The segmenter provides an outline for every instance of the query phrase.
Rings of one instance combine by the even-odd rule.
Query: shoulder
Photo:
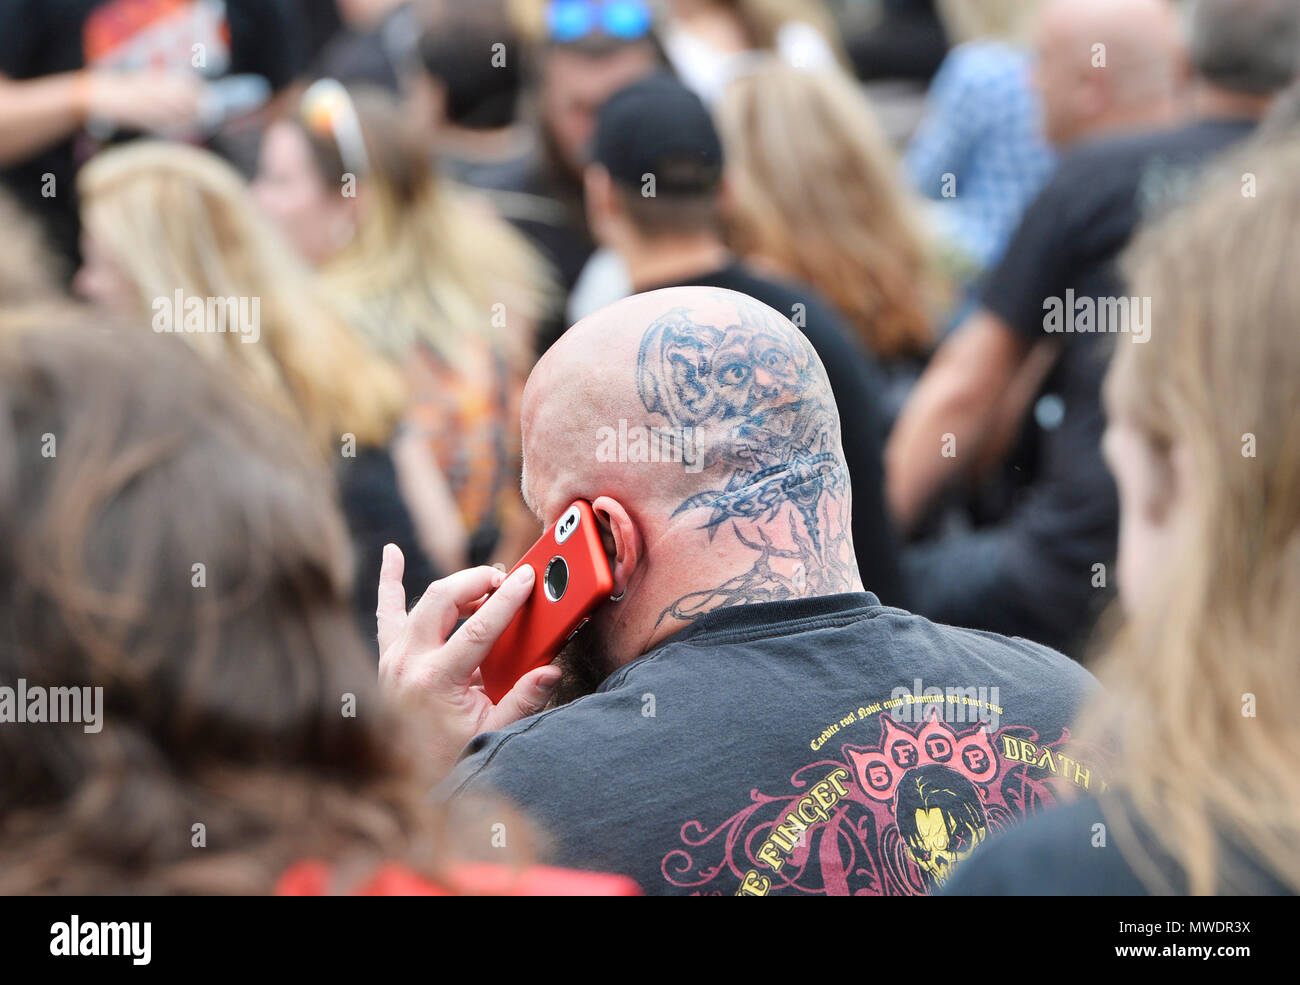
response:
[[[612,687],[523,719],[507,727],[478,735],[465,748],[450,777],[440,786],[440,793],[448,798],[489,789],[522,802],[548,799],[555,784],[567,778],[579,781],[598,751],[604,756],[631,737],[629,724],[640,718],[640,689],[626,684],[626,677],[622,686]],[[544,775],[536,770],[537,763],[547,763]],[[649,657],[635,663],[640,664],[653,658]]]
[[[1079,212],[1084,212],[1088,204],[1104,200],[1111,195],[1130,195],[1140,176],[1142,165],[1162,145],[1163,133],[1148,133],[1088,141],[1062,154],[1051,177],[1040,193],[1039,203],[1060,203],[1064,206],[1074,204]]]
[[[947,895],[1145,895],[1147,891],[1123,857],[1098,801],[1089,797],[1039,813],[1003,833],[993,836],[960,865],[943,894]]]
[[[792,314],[791,310],[795,304],[801,304],[809,324],[814,320],[834,320],[838,318],[829,301],[812,285],[765,271],[760,272],[745,264],[737,264],[730,272],[730,277],[734,282],[734,289],[750,295],[765,304],[778,310],[789,319]]]
[[[1213,129],[1198,123],[1188,126],[1135,133],[1088,141],[1064,154],[1048,187],[1054,194],[1065,195],[1072,189],[1076,195],[1087,189],[1104,192],[1131,189],[1140,179],[1143,168],[1152,158],[1166,153],[1197,152],[1205,145],[1227,142]]]
[[[764,271],[759,272],[744,264],[737,264],[728,271],[726,287],[748,295],[774,309],[796,324],[808,339],[832,375],[848,370],[860,370],[869,374],[874,382],[878,372],[875,361],[863,347],[857,344],[849,324],[836,307],[815,287],[807,283]]]
[[[1006,676],[1016,676],[1024,683],[1032,683],[1032,675],[1039,674],[1043,679],[1068,682],[1089,689],[1097,687],[1096,678],[1075,660],[1049,647],[1024,638],[1005,636],[997,633],[936,623],[921,616],[895,609],[886,611],[891,618],[878,622],[878,627],[891,632],[899,645],[906,647],[909,640],[917,645],[926,643],[941,647],[948,653],[961,656],[966,662],[986,665]]]

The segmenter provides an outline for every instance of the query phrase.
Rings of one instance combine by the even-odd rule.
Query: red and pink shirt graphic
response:
[[[1011,724],[1001,708],[993,730],[988,719],[973,722],[935,704],[904,717],[876,705],[858,708],[809,743],[821,756],[794,771],[785,790],[749,790],[748,804],[720,823],[706,818],[686,820],[679,830],[681,844],[663,857],[660,871],[669,884],[704,895],[925,895],[944,884],[955,867],[988,836],[1056,802],[1064,787],[1100,793],[1105,787],[1094,750],[1082,751],[1071,745],[1068,727],[1048,737],[1027,726]]]

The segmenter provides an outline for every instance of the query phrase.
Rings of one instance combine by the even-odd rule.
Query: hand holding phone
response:
[[[536,574],[532,593],[485,657],[480,669],[485,692],[494,703],[500,700],[523,675],[552,661],[570,637],[586,622],[592,612],[611,595],[613,578],[593,510],[587,501],[579,500],[570,505],[510,572],[529,564]]]
[[[491,647],[532,594],[534,579],[532,566],[522,568],[509,578],[500,570],[485,566],[461,570],[431,584],[408,613],[403,584],[404,558],[396,545],[386,545],[378,590],[379,681],[390,700],[409,711],[422,730],[421,745],[436,778],[448,773],[465,744],[478,734],[502,728],[545,707],[560,680],[559,668],[543,667],[529,672],[502,698],[492,702],[483,690],[478,670]]]

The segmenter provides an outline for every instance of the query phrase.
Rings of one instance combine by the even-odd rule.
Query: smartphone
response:
[[[537,575],[532,593],[487,655],[480,668],[484,689],[493,703],[499,702],[525,673],[552,662],[566,643],[588,619],[592,611],[610,596],[614,581],[593,510],[588,502],[580,499],[569,506],[511,570],[530,564]]]

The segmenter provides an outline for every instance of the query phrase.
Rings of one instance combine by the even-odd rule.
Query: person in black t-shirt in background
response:
[[[1126,622],[1097,669],[1107,692],[1071,730],[1084,739],[1104,734],[1115,750],[1109,791],[1035,817],[980,850],[958,868],[948,888],[958,894],[1120,895],[1166,893],[1253,895],[1300,892],[1300,732],[1294,725],[1300,690],[1295,641],[1300,637],[1300,416],[1296,415],[1295,382],[1300,373],[1300,282],[1294,274],[1300,257],[1300,145],[1294,136],[1277,148],[1256,141],[1213,170],[1196,200],[1141,237],[1127,263],[1135,293],[1153,298],[1150,343],[1119,346],[1106,380],[1106,456],[1118,483],[1123,514],[1118,561],[1119,592]],[[1243,176],[1254,182],[1251,195],[1243,195]],[[1279,46],[1300,36],[1281,31]]]
[[[832,306],[808,286],[763,276],[733,258],[725,244],[720,214],[724,160],[720,137],[700,97],[664,74],[633,84],[613,96],[600,111],[592,157],[586,172],[586,196],[590,225],[601,244],[620,255],[636,292],[681,285],[703,285],[742,292],[781,312],[805,332],[825,367],[842,417],[846,460],[854,484],[853,525],[859,565],[868,588],[889,604],[905,604],[897,564],[897,540],[883,505],[881,456],[884,384],[874,363],[855,341]]]
[[[554,665],[530,671],[496,707],[475,684],[475,670],[536,582],[529,566],[508,577],[488,567],[461,571],[435,584],[407,614],[400,552],[389,548],[379,588],[381,679],[423,721],[441,729],[421,748],[442,769],[469,743],[443,788],[468,813],[463,796],[491,790],[512,800],[555,839],[552,861],[628,875],[652,894],[924,895],[944,883],[955,865],[987,836],[1072,788],[1097,789],[1107,781],[1104,756],[1076,751],[1060,758],[1064,724],[1096,687],[1087,672],[1067,658],[1031,643],[937,625],[878,602],[859,577],[848,513],[853,491],[842,448],[839,412],[826,373],[807,337],[779,312],[744,295],[714,287],[676,287],[625,298],[574,325],[536,365],[523,400],[524,496],[541,523],[553,524],[576,498],[590,501],[611,561],[614,590]],[[468,814],[465,830],[488,852],[501,811]],[[527,718],[553,695],[558,706]],[[652,433],[659,455],[644,455]],[[468,620],[449,636],[459,611]]]
[[[1150,325],[1143,300],[1127,298],[1112,264],[1144,214],[1159,213],[1179,198],[1202,163],[1248,134],[1271,100],[1295,76],[1300,5],[1290,0],[1203,0],[1192,9],[1190,48],[1196,75],[1190,94],[1195,123],[1163,130],[1173,110],[1175,49],[1168,7],[1157,0],[1110,0],[1085,6],[1058,0],[1044,10],[1038,35],[1047,135],[1070,152],[1027,212],[1002,261],[983,287],[980,308],[942,345],[904,410],[887,446],[888,501],[904,528],[915,528],[944,488],[1009,464],[1009,445],[1028,419],[1032,475],[1000,517],[988,526],[918,545],[905,554],[905,572],[916,610],[937,619],[1031,638],[1077,654],[1108,588],[1106,570],[1114,556],[1118,514],[1116,493],[1099,455],[1103,422],[1098,391],[1107,347],[1118,339],[1141,344]],[[1105,45],[1106,69],[1093,68],[1094,43]]]
[[[225,76],[259,76],[272,91],[287,85],[300,68],[297,4],[288,0],[5,0],[0,3],[0,182],[41,222],[53,248],[64,257],[69,276],[79,259],[79,229],[74,181],[76,171],[102,142],[122,135],[142,132],[188,137],[199,136],[203,127],[223,122],[226,114],[254,109],[262,97],[260,82],[215,94],[203,84]]]

